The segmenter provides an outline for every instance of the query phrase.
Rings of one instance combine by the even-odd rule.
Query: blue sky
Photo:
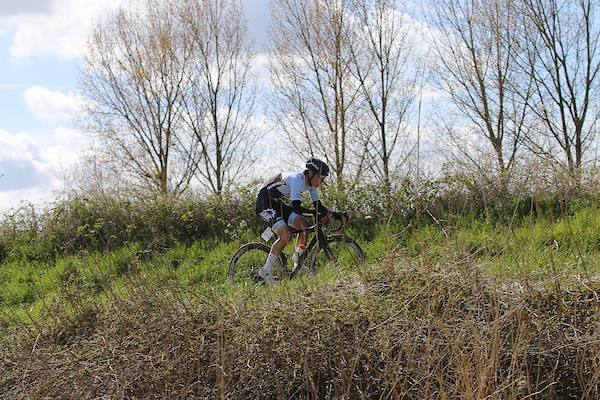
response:
[[[123,0],[1,0],[0,5],[0,212],[5,212],[20,205],[23,201],[41,206],[54,199],[65,187],[64,177],[66,171],[78,161],[77,156],[88,139],[75,129],[70,121],[77,111],[77,68],[86,37],[95,19],[118,6]],[[267,0],[244,0],[250,30],[259,46],[264,39],[268,16]]]

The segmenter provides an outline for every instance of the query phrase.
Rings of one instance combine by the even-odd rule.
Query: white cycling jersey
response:
[[[305,181],[305,176],[303,172],[285,172],[278,175],[267,183],[266,186],[273,196],[273,191],[277,190],[281,196],[288,198],[292,201],[296,200],[301,201],[303,193],[308,192],[311,200],[313,203],[319,200],[318,189],[313,186],[307,185]]]

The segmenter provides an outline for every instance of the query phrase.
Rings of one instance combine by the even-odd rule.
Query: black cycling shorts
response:
[[[279,198],[270,196],[269,190],[266,188],[262,188],[259,192],[256,199],[255,208],[256,214],[267,223],[269,227],[273,227],[274,224],[282,220],[287,224],[289,224],[289,218],[293,212],[293,209]]]

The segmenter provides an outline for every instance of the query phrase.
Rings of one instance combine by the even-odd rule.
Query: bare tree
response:
[[[586,150],[592,145],[597,134],[600,116],[600,25],[599,4],[597,0],[521,0],[523,24],[529,27],[524,33],[526,57],[519,62],[526,72],[534,79],[533,101],[530,102],[531,110],[540,123],[539,135],[550,139],[550,143],[558,145],[563,155],[561,159],[573,177],[577,177],[585,157]],[[532,137],[527,143],[535,145],[536,150],[550,154],[551,150]]]
[[[358,134],[357,126],[361,107],[357,106],[359,87],[350,68],[351,57],[349,43],[352,39],[348,27],[350,12],[348,2],[309,0],[272,0],[272,25],[270,31],[271,54],[269,68],[274,86],[273,114],[295,148],[300,154],[324,157],[334,172],[337,188],[342,189],[345,183],[353,180],[360,175],[361,162],[365,155],[365,146]]]
[[[186,90],[185,73],[191,55],[184,31],[171,6],[160,0],[146,0],[143,8],[134,7],[122,8],[96,26],[88,42],[87,52],[80,75],[80,90],[88,100],[84,124],[87,129],[97,134],[103,150],[111,161],[119,164],[123,173],[132,178],[130,182],[163,194],[173,193],[177,194],[186,190],[192,178],[195,167],[192,155],[196,146],[194,142],[179,136],[182,121],[180,104]]]
[[[419,61],[414,50],[414,37],[411,33],[414,28],[406,14],[400,13],[398,0],[355,0],[356,34],[351,44],[353,60],[353,71],[360,84],[361,92],[365,106],[369,111],[364,121],[360,126],[369,145],[370,167],[371,171],[384,185],[389,191],[393,173],[410,152],[409,133],[407,127],[410,108],[416,97],[416,78],[419,65]]]
[[[436,80],[458,112],[463,129],[454,130],[446,118],[447,131],[458,143],[457,148],[474,164],[480,166],[487,164],[485,155],[492,155],[499,176],[504,177],[510,170],[515,162],[523,134],[527,127],[526,103],[530,94],[530,82],[519,73],[514,61],[519,49],[517,45],[518,13],[513,0],[484,1],[480,0],[440,0],[435,3],[434,24],[440,31],[435,42],[436,58],[435,72]]]
[[[97,25],[88,43],[88,50],[80,76],[82,94],[89,100],[83,124],[86,128],[98,135],[101,148],[111,162],[130,178],[128,182],[162,194],[180,194],[188,190],[196,177],[213,193],[221,193],[228,178],[233,178],[242,170],[252,143],[252,131],[248,126],[254,99],[254,92],[245,93],[252,54],[244,18],[239,3],[234,0],[140,0],[131,2]]]
[[[242,173],[246,173],[256,156],[254,149],[259,137],[259,131],[252,121],[257,93],[256,77],[251,73],[252,64],[254,60],[253,44],[249,37],[246,20],[240,2],[233,0],[183,0],[178,3],[181,19],[185,25],[185,30],[189,37],[194,56],[193,62],[189,70],[189,92],[183,104],[185,124],[199,145],[199,155],[197,172],[200,176],[200,183],[214,193],[220,194],[228,182]]]

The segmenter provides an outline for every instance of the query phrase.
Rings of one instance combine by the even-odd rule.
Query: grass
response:
[[[561,399],[568,398],[591,399],[600,398],[599,244],[597,210],[582,207],[565,218],[533,218],[513,223],[477,219],[457,226],[430,225],[419,228],[384,226],[368,240],[351,230],[367,254],[368,264],[362,271],[321,270],[314,276],[267,287],[246,283],[233,286],[224,276],[230,254],[249,237],[248,232],[237,232],[227,241],[205,240],[152,252],[133,244],[108,252],[93,251],[45,260],[28,260],[18,256],[6,257],[0,269],[2,288],[0,334],[0,398],[91,398],[380,399]]]
[[[597,398],[598,394],[598,302],[593,288],[587,288],[574,281],[560,295],[540,288],[523,291],[483,277],[478,270],[452,263],[453,267],[401,263],[369,267],[359,275],[324,279],[307,279],[271,287],[231,287],[225,296],[218,287],[205,285],[192,289],[177,284],[153,285],[140,276],[131,276],[128,287],[114,293],[121,298],[91,309],[83,304],[70,311],[71,318],[55,324],[50,328],[22,336],[3,353],[2,397],[101,398],[279,398],[283,399],[362,398],[560,398]]]

